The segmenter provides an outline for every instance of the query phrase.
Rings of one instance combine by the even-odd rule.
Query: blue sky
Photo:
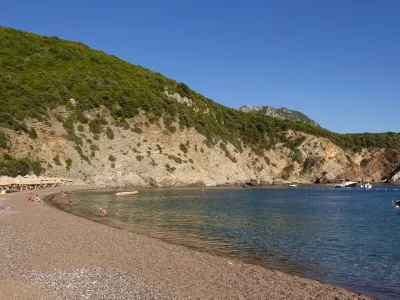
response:
[[[285,107],[303,112],[329,130],[341,133],[400,131],[398,119],[400,108],[400,0],[317,0],[235,1],[206,0],[114,1],[27,1],[12,0],[3,2],[0,12],[0,25],[81,42],[91,47],[117,56],[134,64],[141,65],[178,81],[184,82],[198,92],[219,103],[234,108],[244,105],[268,105],[276,107]]]

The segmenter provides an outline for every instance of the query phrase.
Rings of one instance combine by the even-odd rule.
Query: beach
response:
[[[235,260],[199,252],[178,245],[174,245],[142,235],[123,231],[61,211],[45,203],[27,202],[29,192],[19,192],[0,196],[0,205],[12,208],[0,212],[0,247],[2,254],[0,273],[0,299],[372,299],[366,296],[355,293],[342,288],[321,283],[317,281],[286,274],[282,272],[240,262]],[[42,198],[61,192],[62,187],[38,192]],[[70,190],[81,189],[73,186]]]

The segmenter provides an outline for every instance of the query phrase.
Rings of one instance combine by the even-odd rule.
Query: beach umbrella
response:
[[[23,184],[32,185],[36,185],[41,184],[41,180],[37,178],[31,177],[27,177],[29,178],[23,178],[25,179],[21,181],[23,181]]]
[[[0,178],[0,186],[8,186],[12,184],[12,179],[11,177],[3,176],[1,177]]]
[[[16,176],[18,177],[12,178],[11,182],[12,181],[11,185],[12,184],[18,185],[23,184],[23,182],[24,178],[20,175]]]

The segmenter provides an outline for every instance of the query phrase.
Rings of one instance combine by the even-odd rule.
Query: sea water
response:
[[[52,201],[54,205],[65,211],[124,230],[135,232],[217,255],[231,257],[245,262],[282,270],[288,273],[319,280],[382,299],[398,299],[400,294],[400,214],[393,207],[390,201],[400,199],[400,190],[399,186],[381,185],[369,190],[354,188],[335,189],[327,187],[315,186],[300,188],[219,188],[139,189],[138,195],[128,196],[116,196],[114,191],[100,191],[69,193],[65,197],[57,196]],[[102,219],[98,217],[99,207],[107,209],[107,216]]]

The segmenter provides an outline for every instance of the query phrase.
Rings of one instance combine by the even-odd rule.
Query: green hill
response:
[[[47,37],[0,26],[0,127],[27,132],[34,138],[35,134],[26,124],[25,119],[30,118],[45,122],[49,111],[59,106],[64,106],[71,111],[71,117],[62,120],[69,134],[69,138],[78,144],[83,143],[75,133],[73,123],[89,124],[90,130],[105,130],[105,125],[101,118],[88,119],[83,112],[104,106],[108,108],[116,123],[121,126],[128,126],[125,120],[139,114],[145,114],[151,122],[164,122],[169,131],[179,130],[172,125],[177,121],[180,128],[194,128],[200,133],[207,137],[207,144],[212,145],[230,141],[240,152],[243,147],[249,147],[257,153],[270,148],[280,141],[289,144],[284,133],[288,130],[301,131],[317,136],[327,137],[342,148],[358,150],[363,147],[392,148],[400,148],[400,135],[396,133],[368,134],[351,134],[341,135],[308,125],[258,114],[250,114],[220,105],[192,90],[186,85],[167,78],[160,74],[139,66],[131,64],[116,57],[90,48],[81,43],[67,41],[54,37]],[[178,102],[166,95],[166,91],[170,94],[176,93],[193,101],[192,105]],[[6,148],[8,143],[7,135],[0,132],[0,148]],[[68,99],[72,98],[77,101],[74,107]]]

